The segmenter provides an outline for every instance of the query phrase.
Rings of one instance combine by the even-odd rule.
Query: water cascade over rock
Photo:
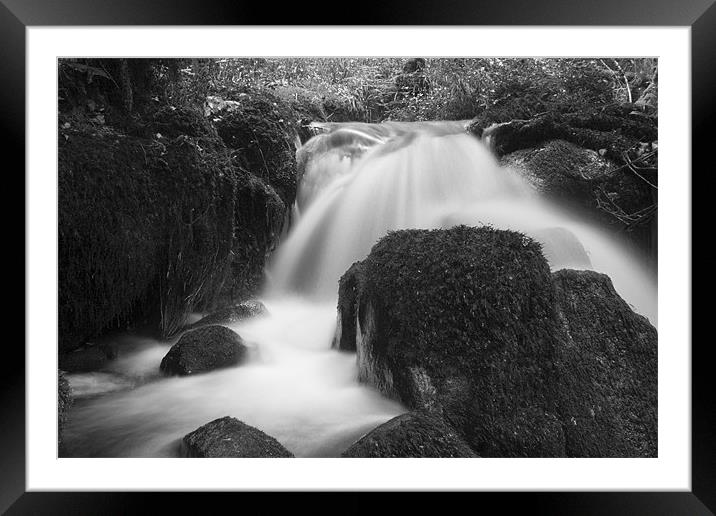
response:
[[[391,230],[447,228],[462,224],[473,226],[490,225],[496,228],[519,231],[532,237],[542,244],[552,270],[566,268],[592,269],[608,274],[620,295],[653,324],[657,324],[656,286],[654,277],[615,235],[610,235],[566,208],[545,199],[514,170],[500,166],[487,146],[464,131],[462,122],[394,123],[378,124],[330,124],[300,150],[305,167],[298,195],[300,219],[278,250],[270,268],[269,296],[296,294],[317,299],[335,299],[339,279],[352,263],[365,257],[377,240]]]
[[[396,123],[374,124],[323,124],[315,128],[318,133],[298,150],[297,160],[299,185],[289,229],[271,258],[261,300],[268,312],[256,317],[221,318],[215,322],[238,333],[251,351],[240,364],[195,375],[166,377],[160,374],[159,363],[180,336],[164,341],[138,336],[123,344],[118,358],[105,362],[97,372],[66,375],[76,397],[63,433],[65,456],[176,456],[179,439],[213,420],[229,416],[270,435],[296,457],[339,456],[364,435],[412,408],[360,381],[355,352],[355,319],[349,317],[340,325],[345,334],[335,335],[339,280],[355,262],[365,259],[377,241],[393,230],[488,226],[522,232],[542,244],[541,279],[562,268],[591,269],[608,275],[617,293],[635,310],[657,326],[656,282],[637,256],[630,254],[615,235],[605,233],[576,214],[545,199],[515,171],[500,166],[487,146],[464,130],[464,122]],[[513,455],[553,453],[564,439],[556,416],[528,413],[528,421],[547,422],[543,442],[520,441]],[[341,283],[341,298],[350,300],[360,286],[358,279]],[[390,424],[372,437],[388,443],[395,430]],[[290,199],[292,184],[278,182],[283,199]],[[636,438],[638,433],[628,420],[618,422]],[[475,443],[493,428],[487,425],[481,435],[468,436]],[[598,363],[602,352],[594,348],[591,355]],[[619,343],[625,343],[631,334],[626,328]],[[610,395],[606,389],[595,394],[600,399]],[[583,439],[577,430],[569,438]],[[628,371],[632,364],[624,362],[622,369]],[[486,447],[487,455],[500,454]],[[566,352],[564,361],[574,359]],[[609,371],[600,371],[610,380]]]

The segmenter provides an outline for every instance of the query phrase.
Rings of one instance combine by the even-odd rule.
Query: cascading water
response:
[[[563,209],[544,200],[514,171],[500,167],[486,146],[464,132],[462,122],[429,123],[334,124],[308,142],[298,153],[305,166],[297,201],[297,220],[275,255],[267,275],[269,280],[263,297],[270,315],[230,326],[253,347],[248,364],[191,377],[165,378],[158,374],[159,361],[173,343],[136,338],[121,347],[121,357],[99,372],[68,376],[77,398],[65,435],[67,456],[175,456],[180,437],[213,419],[229,414],[272,435],[298,456],[336,456],[362,434],[406,409],[358,382],[355,356],[329,349],[336,319],[337,280],[353,262],[366,256],[375,242],[389,231],[407,228],[445,228],[460,224],[491,226],[521,231],[542,242],[550,267],[592,268],[609,275],[621,296],[656,326],[656,283],[640,262],[617,239]]]

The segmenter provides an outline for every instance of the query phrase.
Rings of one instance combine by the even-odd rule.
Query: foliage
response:
[[[421,60],[421,67],[405,67],[406,58],[224,58],[220,59],[77,59],[60,61],[61,99],[73,99],[73,90],[83,94],[99,85],[105,94],[115,99],[130,97],[130,104],[140,110],[153,103],[181,106],[204,104],[208,95],[224,96],[241,89],[269,89],[297,112],[304,125],[311,121],[449,120],[468,119],[481,115],[488,123],[529,118],[548,111],[575,112],[583,107],[642,101],[656,105],[656,60],[651,58],[631,59],[590,58],[568,59],[531,58],[430,58]],[[131,85],[129,93],[124,83],[126,78]]]
[[[577,109],[584,105],[605,105],[615,102],[636,101],[647,86],[655,80],[657,62],[653,59],[558,59],[476,58],[426,58],[424,68],[410,72],[403,71],[404,58],[288,58],[284,59],[222,59],[215,62],[210,85],[218,91],[239,86],[260,86],[270,88],[298,99],[296,88],[309,92],[314,111],[327,120],[342,121],[348,117],[352,120],[377,121],[389,119],[406,120],[469,119],[487,110],[492,121],[505,121],[516,118],[527,118],[552,109]],[[406,82],[423,84],[420,88],[403,88]]]

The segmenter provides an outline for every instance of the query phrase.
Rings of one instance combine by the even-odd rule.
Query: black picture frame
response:
[[[223,0],[125,0],[121,2],[101,0],[0,0],[0,51],[2,70],[0,77],[1,126],[4,155],[18,158],[16,167],[5,170],[25,193],[24,171],[25,159],[25,31],[30,26],[67,25],[274,25],[295,24],[316,25],[320,13],[337,13],[336,20],[325,24],[378,25],[541,25],[690,26],[692,37],[692,170],[704,171],[703,186],[708,176],[713,176],[712,139],[708,128],[713,124],[716,86],[716,9],[713,0],[603,0],[599,2],[560,0],[501,0],[497,2],[392,1],[341,8],[335,3],[319,2],[288,4]],[[530,514],[712,514],[716,509],[716,466],[714,414],[716,410],[708,353],[713,337],[672,344],[692,347],[692,492],[470,493],[468,504],[498,503],[503,511],[527,505]],[[176,493],[115,493],[25,492],[25,353],[14,340],[4,342],[0,398],[0,512],[11,514],[145,514],[156,502],[166,512],[173,512],[173,507],[187,509],[187,496]],[[242,506],[259,502],[267,513],[275,503],[317,507],[298,494],[263,496],[245,493],[222,493],[221,503],[234,504],[240,496]],[[382,502],[373,499],[379,495],[354,493],[334,503],[323,497],[320,505],[344,512],[363,512]],[[425,506],[424,496],[417,494],[401,501],[402,511]],[[707,306],[693,303],[693,322],[708,321]],[[24,248],[11,253],[10,263],[23,261],[22,266],[28,275]],[[699,206],[698,195],[707,195],[706,188],[692,188],[694,206]],[[700,280],[695,287],[705,291],[711,282]],[[17,211],[5,223],[18,226]],[[692,215],[696,235],[702,222]],[[461,504],[460,498],[451,500],[451,504]],[[20,238],[11,240],[18,249]]]

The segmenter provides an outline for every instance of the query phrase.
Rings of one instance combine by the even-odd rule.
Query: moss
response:
[[[181,445],[181,456],[186,457],[202,458],[209,457],[278,458],[290,458],[294,455],[280,444],[277,440],[258,429],[248,425],[234,418],[227,416],[207,423],[182,438]]]
[[[214,138],[218,136],[214,128],[206,117],[199,110],[188,107],[177,107],[165,105],[147,116],[148,122],[142,126],[149,134],[143,134],[150,137],[154,134],[158,133],[167,138],[175,138],[182,135],[194,137],[199,137],[206,136]]]
[[[352,329],[345,321],[358,320],[352,336],[335,335],[341,348],[356,348],[360,379],[401,400],[410,409],[427,411],[456,429],[477,454],[489,457],[538,456],[655,457],[657,441],[656,396],[657,365],[656,330],[619,297],[608,277],[597,272],[564,270],[551,274],[538,244],[519,233],[461,226],[447,230],[406,230],[388,234],[375,245],[366,259],[353,265],[340,280],[339,319],[344,333]]]
[[[621,116],[610,115],[600,111],[590,111],[577,114],[554,112],[527,120],[517,119],[496,120],[482,115],[474,119],[466,129],[481,138],[489,135],[491,143],[499,157],[521,149],[532,148],[547,141],[559,139],[596,151],[604,149],[606,157],[618,163],[623,163],[622,154],[641,142],[652,142],[658,139],[658,129],[654,120],[641,118],[632,120],[627,113]]]
[[[397,396],[411,408],[437,410],[457,429],[481,456],[557,456],[564,452],[560,425],[553,414],[551,381],[556,325],[553,288],[549,268],[538,243],[516,232],[460,226],[447,230],[407,230],[390,233],[376,244],[363,262],[357,303],[359,330],[358,356],[361,379],[372,383],[388,394]]]
[[[287,206],[291,205],[295,199],[297,186],[295,154],[298,126],[295,114],[288,105],[277,96],[267,90],[249,90],[229,93],[226,100],[232,101],[230,106],[214,115],[213,120],[219,135],[226,145],[234,151],[234,158],[241,167],[270,184]]]
[[[389,458],[422,457],[443,458],[478,457],[457,434],[454,429],[445,424],[442,420],[426,413],[412,412],[398,416],[379,426],[350,446],[341,456],[345,458],[359,458],[374,457]]]
[[[564,424],[567,455],[583,457],[657,457],[657,332],[646,319],[635,313],[616,293],[610,279],[605,275],[590,271],[561,270],[553,274],[558,312],[562,330],[557,361],[560,385],[558,392],[558,412]]]
[[[246,358],[248,351],[242,338],[234,331],[224,326],[209,324],[187,331],[171,348],[161,361],[160,368],[165,374],[176,375],[190,375],[232,366],[239,364]]]
[[[616,167],[613,162],[601,156],[597,152],[563,140],[553,140],[532,148],[519,150],[504,156],[501,160],[502,164],[516,168],[542,192],[548,196],[564,204],[581,209],[594,218],[609,226],[622,227],[623,225],[618,219],[601,208],[601,204],[611,201],[629,213],[635,213],[647,208],[654,202],[652,188],[627,169]]]
[[[110,128],[87,125],[63,127],[59,139],[59,315],[61,349],[69,349],[111,327],[119,327],[151,314],[160,318],[162,334],[169,335],[180,327],[188,310],[210,310],[225,296],[236,302],[238,295],[249,296],[256,287],[268,252],[272,249],[283,221],[286,206],[271,187],[238,166],[224,143],[192,111],[160,109],[143,130],[154,137],[128,136]]]
[[[550,331],[553,297],[549,268],[538,243],[516,232],[460,226],[447,230],[409,230],[390,233],[375,245],[365,263],[366,290],[376,299],[390,301],[392,317],[396,319],[395,336],[414,342],[413,354],[428,355],[437,372],[443,372],[446,364],[460,369],[466,360],[479,365],[484,361],[483,352],[498,353],[506,341],[514,342],[524,338],[535,354],[544,352],[544,336]],[[436,349],[435,342],[449,343]]]

